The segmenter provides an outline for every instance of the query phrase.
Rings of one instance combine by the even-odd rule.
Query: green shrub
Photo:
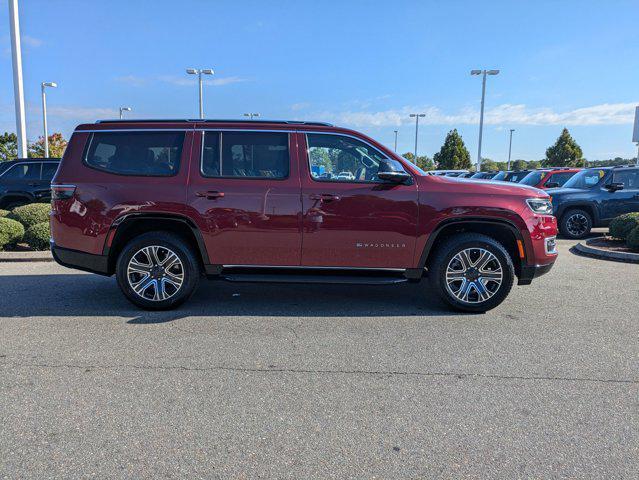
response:
[[[639,250],[639,226],[636,226],[628,235],[626,241],[627,246],[631,249],[635,250]]]
[[[626,240],[627,236],[634,228],[639,227],[639,212],[632,213],[624,214],[613,219],[610,224],[609,230],[610,236],[623,240]]]
[[[27,229],[36,224],[49,221],[50,204],[34,203],[14,208],[10,213],[7,218],[10,218],[19,222]]]
[[[10,212],[7,210],[0,209],[0,218],[6,217]]]
[[[25,233],[23,225],[16,221],[5,217],[0,217],[0,250],[7,246],[13,245],[21,241]]]
[[[49,222],[42,222],[29,227],[24,234],[24,241],[34,250],[45,250],[49,249],[50,229]]]

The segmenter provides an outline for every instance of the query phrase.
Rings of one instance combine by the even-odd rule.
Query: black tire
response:
[[[187,242],[179,236],[168,232],[148,232],[132,239],[121,251],[116,264],[116,277],[120,288],[128,300],[137,306],[149,310],[166,310],[174,308],[186,301],[194,292],[199,282],[201,271],[200,265],[193,251]],[[180,261],[175,263],[170,272],[166,272],[159,267],[151,267],[147,283],[153,283],[153,279],[157,277],[156,281],[140,294],[136,293],[131,282],[135,283],[139,278],[143,278],[143,274],[133,273],[128,272],[130,262],[144,247],[158,247],[156,257],[161,260],[167,259],[169,251],[175,254]],[[163,277],[179,278],[181,273],[182,284],[177,289],[172,282],[164,283]],[[160,265],[162,262],[157,262],[143,253],[135,259],[148,258],[150,265]],[[158,289],[157,299],[146,298],[151,296],[156,297],[155,289],[161,284],[165,285],[160,294]],[[165,295],[170,295],[169,299],[161,299]]]
[[[562,236],[572,239],[579,239],[583,238],[589,234],[593,225],[593,221],[591,215],[587,211],[580,209],[570,209],[562,215],[559,224],[559,229]]]
[[[436,250],[432,255],[429,268],[429,276],[430,284],[442,299],[455,310],[466,312],[482,313],[497,307],[508,295],[514,282],[514,268],[512,260],[506,249],[496,240],[486,235],[474,233],[462,233],[446,239]],[[491,260],[485,266],[485,275],[491,275],[496,277],[501,267],[501,284],[498,280],[482,279],[453,281],[449,287],[447,280],[447,270],[449,265],[454,266],[458,259],[453,260],[457,255],[470,250],[473,255],[477,255],[477,262],[483,253],[479,249],[489,252],[493,256],[487,255]],[[466,288],[468,302],[455,296],[456,284],[460,284],[457,292],[461,292],[463,286],[472,285]],[[474,271],[466,270],[461,265],[460,276],[466,278],[466,273],[472,278],[480,273],[473,265]],[[477,284],[484,293],[480,294]],[[487,296],[486,300],[481,300],[482,296]]]

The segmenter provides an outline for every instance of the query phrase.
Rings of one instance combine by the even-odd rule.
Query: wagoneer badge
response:
[[[404,248],[406,247],[405,243],[400,244],[398,243],[367,243],[357,242],[356,244],[356,248]]]

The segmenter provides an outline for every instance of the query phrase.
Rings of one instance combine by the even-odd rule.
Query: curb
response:
[[[605,260],[639,264],[639,253],[619,252],[614,252],[587,245],[590,241],[586,241],[586,244],[578,243],[573,247],[576,251],[586,256]]]
[[[28,252],[0,252],[0,263],[7,262],[50,262],[54,261],[52,254],[48,251],[37,251],[35,252],[32,251]]]

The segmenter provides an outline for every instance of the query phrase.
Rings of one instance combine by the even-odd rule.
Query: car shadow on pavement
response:
[[[114,279],[95,275],[77,274],[57,274],[53,275],[0,275],[0,289],[3,293],[1,317],[58,317],[62,316],[87,317],[118,316],[127,318],[127,324],[138,325],[159,324],[194,316],[212,317],[231,316],[272,317],[315,317],[442,316],[452,314],[429,289],[429,282],[386,286],[305,284],[253,284],[203,280],[192,298],[175,310],[156,312],[143,311],[130,304],[121,293]]]

